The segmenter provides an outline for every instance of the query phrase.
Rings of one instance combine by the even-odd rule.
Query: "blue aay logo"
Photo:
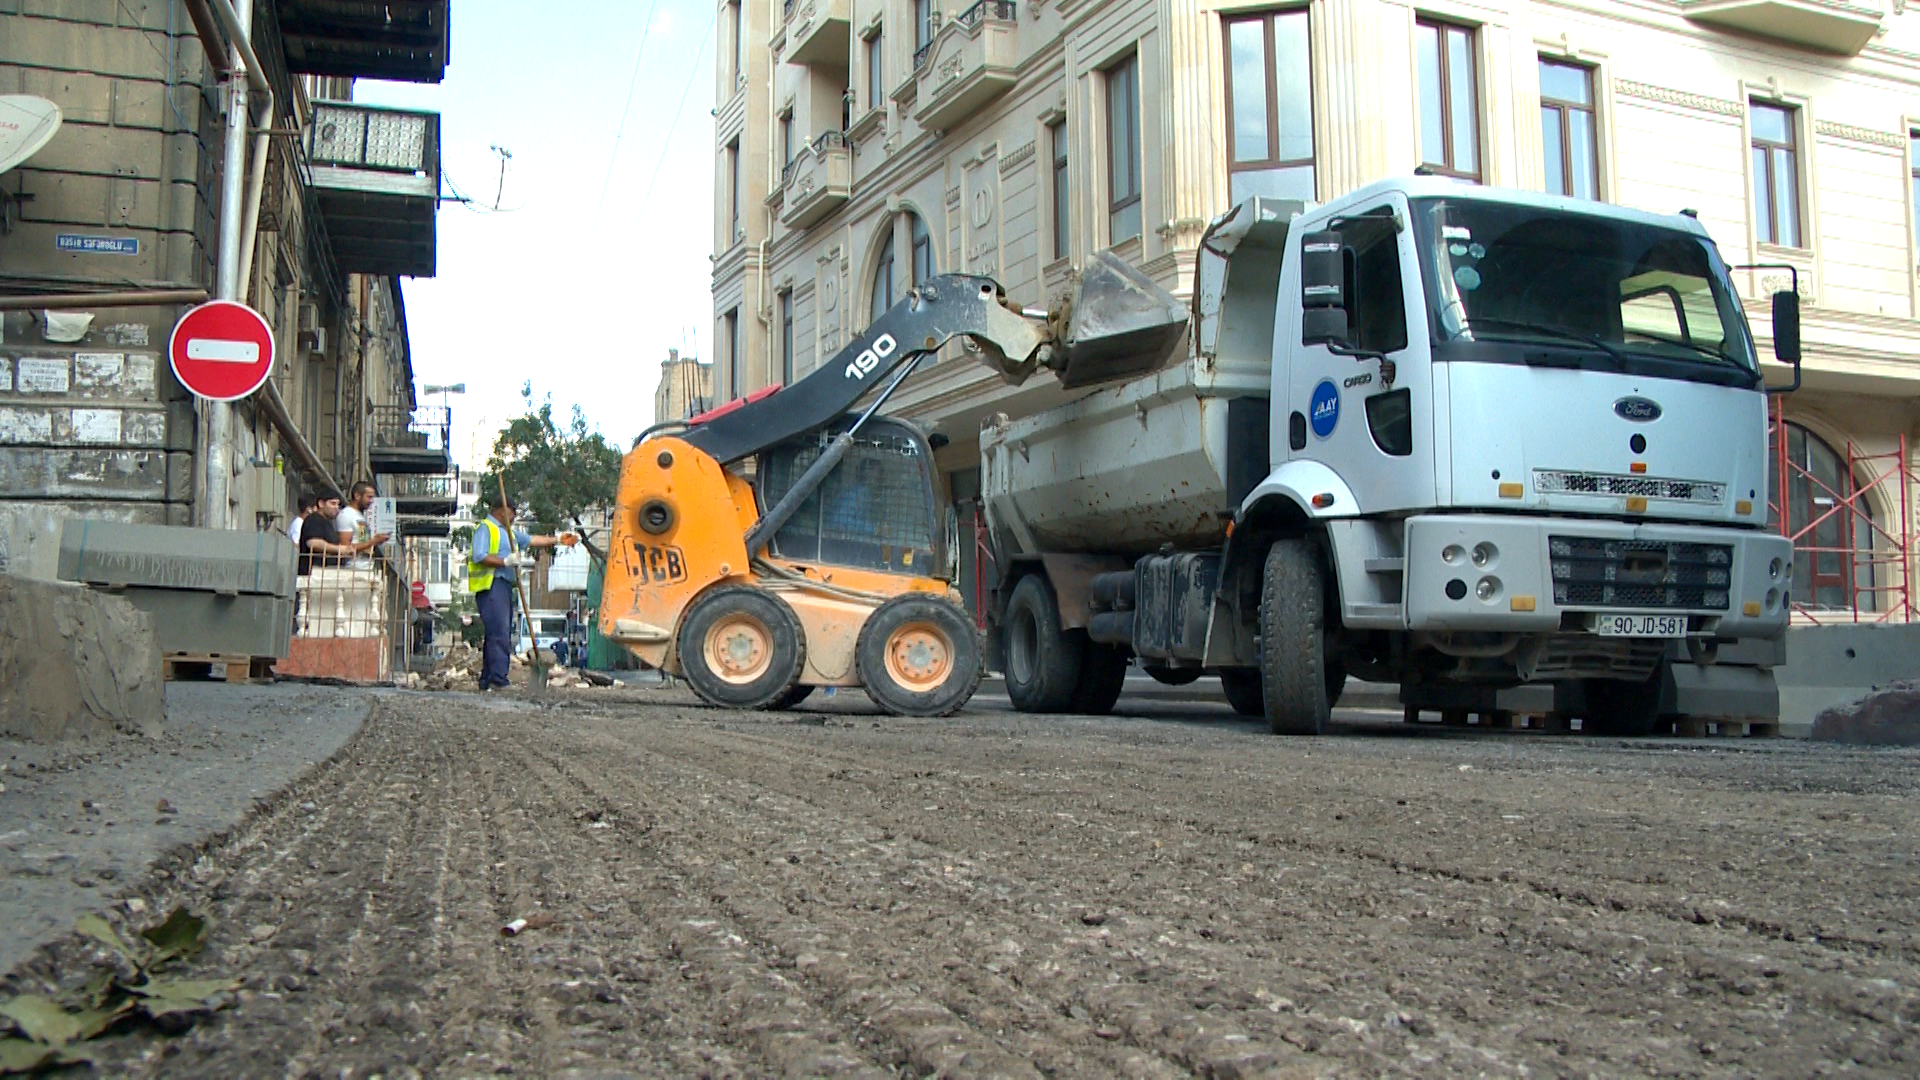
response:
[[[1310,399],[1309,418],[1314,435],[1322,439],[1329,437],[1336,427],[1340,410],[1340,401],[1337,387],[1332,379],[1323,379],[1315,388]]]

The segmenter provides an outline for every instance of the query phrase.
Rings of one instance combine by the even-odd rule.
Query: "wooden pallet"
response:
[[[1771,720],[1750,720],[1730,718],[1718,719],[1706,719],[1698,717],[1680,717],[1673,722],[1674,734],[1682,738],[1731,737],[1779,737],[1779,722]]]
[[[202,681],[218,678],[235,685],[272,682],[274,678],[273,666],[277,658],[203,653],[172,653],[162,657],[162,668],[165,681]]]

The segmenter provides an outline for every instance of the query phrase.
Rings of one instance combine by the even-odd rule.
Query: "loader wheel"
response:
[[[978,687],[983,666],[978,632],[966,615],[953,604],[934,596],[906,594],[883,603],[863,625],[856,643],[856,660],[865,690],[874,702],[895,715],[949,716],[965,705]]]
[[[1044,577],[1035,573],[1022,579],[1011,593],[1006,610],[1006,683],[1010,701],[1017,710],[1030,713],[1061,713],[1068,708],[1079,677],[1085,644],[1083,636],[1069,637],[1061,628],[1060,615],[1052,588]]]
[[[1239,716],[1260,717],[1264,715],[1265,707],[1261,677],[1257,670],[1243,669],[1228,669],[1220,672],[1221,687],[1227,700]]]
[[[1082,666],[1068,704],[1070,713],[1089,715],[1106,715],[1111,712],[1123,690],[1129,663],[1128,652],[1120,647],[1087,641],[1083,646]]]
[[[1317,547],[1307,538],[1277,541],[1269,550],[1264,569],[1260,616],[1260,683],[1271,730],[1278,735],[1318,735],[1324,731],[1331,714],[1329,653],[1326,620],[1326,581]]]
[[[697,600],[683,622],[678,641],[678,656],[687,682],[703,700],[725,707],[750,709],[767,708],[793,690],[805,664],[804,631],[796,615],[782,600],[751,586],[727,586],[714,591]]]

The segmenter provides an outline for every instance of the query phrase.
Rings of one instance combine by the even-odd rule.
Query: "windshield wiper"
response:
[[[1750,371],[1745,365],[1721,351],[1690,343],[1652,335],[1646,335],[1655,338],[1658,344],[1684,349],[1745,372]]]
[[[1511,320],[1486,317],[1474,317],[1467,320],[1467,329],[1472,330],[1475,324],[1483,323],[1507,327],[1524,332],[1534,333],[1554,338],[1588,344],[1604,351],[1624,368],[1628,359],[1626,354],[1616,346],[1599,338],[1556,327]]]

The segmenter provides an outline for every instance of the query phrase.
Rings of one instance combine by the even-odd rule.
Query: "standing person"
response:
[[[485,629],[480,690],[487,691],[509,686],[510,642],[514,619],[513,604],[517,567],[527,563],[529,550],[577,543],[577,536],[571,533],[535,537],[512,527],[518,511],[514,503],[497,493],[486,496],[489,513],[474,528],[467,569],[469,589],[474,597]]]
[[[370,552],[390,538],[390,534],[373,534],[365,516],[373,501],[375,494],[374,484],[361,480],[351,487],[346,506],[340,510],[334,521],[338,543],[351,547],[356,556]],[[355,558],[355,568],[366,569],[371,567],[371,560]]]
[[[293,542],[297,552],[302,551],[301,538],[304,519],[315,509],[316,500],[311,492],[301,492],[298,503],[299,507],[298,512],[288,526],[288,535]]]
[[[302,504],[310,504],[304,515],[296,522],[293,530],[297,535],[297,575],[306,579],[314,568],[335,565],[339,556],[352,553],[335,542],[334,518],[341,510],[342,502],[340,494],[332,489],[321,489],[309,497],[303,497]],[[309,589],[304,581],[295,590],[294,631],[297,635],[301,629],[305,595]]]

